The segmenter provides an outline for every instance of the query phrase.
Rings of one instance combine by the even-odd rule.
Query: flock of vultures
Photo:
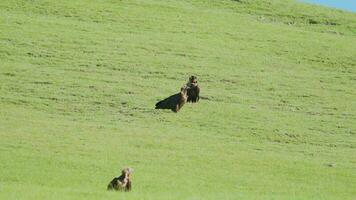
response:
[[[160,101],[155,105],[155,109],[169,109],[174,112],[178,112],[186,102],[190,102],[194,103],[199,101],[199,97],[200,89],[198,85],[196,76],[190,76],[188,83],[184,85],[179,93],[172,95],[167,98]],[[107,190],[122,191],[130,191],[132,186],[131,175],[133,172],[133,168],[124,168],[121,173],[121,175],[111,180],[107,187]]]

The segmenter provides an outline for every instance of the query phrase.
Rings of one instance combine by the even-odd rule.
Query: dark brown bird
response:
[[[187,93],[188,99],[187,97],[187,102],[191,102],[193,103],[198,102],[200,97],[199,98],[200,88],[198,84],[197,77],[195,76],[191,76],[189,79],[188,83],[186,85],[188,88]]]
[[[125,168],[122,170],[122,174],[118,177],[116,177],[108,184],[107,189],[108,190],[125,191],[130,191],[132,187],[131,176],[132,172],[133,174],[133,169],[129,168]]]
[[[174,112],[178,112],[183,106],[187,101],[188,96],[187,95],[187,89],[189,89],[185,86],[181,88],[181,92],[180,92],[169,97],[156,103],[155,108],[156,109],[170,109]]]

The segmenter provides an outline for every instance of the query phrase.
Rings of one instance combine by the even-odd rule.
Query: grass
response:
[[[356,70],[356,14],[287,0],[230,1],[206,0],[175,1],[171,0],[85,1],[15,0],[17,1],[0,1],[0,199],[244,199],[353,199],[356,194],[356,124],[355,80]],[[192,73],[198,76],[203,99],[197,104],[186,104],[178,114],[153,109],[156,101],[178,91]],[[133,191],[129,193],[106,192],[106,185],[125,165],[134,168]]]

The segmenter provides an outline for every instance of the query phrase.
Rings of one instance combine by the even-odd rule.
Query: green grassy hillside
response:
[[[0,199],[175,199],[180,200],[215,199],[344,199],[353,199],[356,195],[356,14],[287,0],[121,0],[80,1],[66,0],[5,0],[0,2]],[[178,91],[192,74],[199,77],[202,100],[196,104],[186,104],[179,113],[154,109],[154,103]],[[106,192],[106,184],[126,166],[134,168],[133,191],[129,193]]]

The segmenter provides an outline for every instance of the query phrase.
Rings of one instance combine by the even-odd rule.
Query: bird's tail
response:
[[[164,107],[164,101],[160,101],[155,104],[155,109],[160,109]]]

